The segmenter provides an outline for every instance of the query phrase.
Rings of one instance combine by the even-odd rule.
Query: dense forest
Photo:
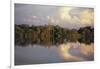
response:
[[[15,45],[25,45],[23,46],[30,44],[34,44],[49,45],[56,45],[68,42],[75,42],[80,41],[78,42],[82,43],[91,44],[89,43],[94,42],[94,28],[90,27],[91,26],[83,27],[81,28],[77,30],[78,29],[71,29],[63,28],[57,25],[57,26],[50,25],[38,26],[33,26],[35,25],[30,26],[25,24],[20,25],[16,25],[15,23]]]

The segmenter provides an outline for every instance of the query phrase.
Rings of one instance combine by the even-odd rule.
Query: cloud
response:
[[[94,20],[94,12],[93,8],[84,8],[78,7],[80,8],[75,8],[70,11],[69,13],[73,20],[74,19],[74,21],[77,19],[78,22],[82,24],[89,25],[93,24]],[[75,19],[73,18],[77,18]]]
[[[84,26],[91,25],[94,23],[94,12],[93,8],[76,7],[66,6],[48,6],[40,5],[24,4],[15,4],[15,23],[18,24],[22,24],[37,25],[44,25],[49,23],[47,22],[51,21],[51,24],[54,25],[58,25],[62,27],[71,28],[76,28]],[[49,15],[50,19],[50,21],[48,18]]]
[[[92,11],[88,10],[83,10],[85,11],[81,12],[80,17],[80,22],[83,24],[92,24],[94,20],[94,13]]]
[[[60,23],[55,23],[57,22],[53,23],[56,24],[62,27],[72,28],[81,27],[88,26],[92,26],[94,23],[94,12],[93,8],[89,8],[79,7],[59,7],[56,17],[57,17],[57,19],[55,18],[56,21],[58,18],[59,22]]]
[[[59,17],[63,20],[70,20],[71,19],[71,15],[70,17],[69,13],[72,8],[68,7],[61,7],[58,11],[58,13]]]

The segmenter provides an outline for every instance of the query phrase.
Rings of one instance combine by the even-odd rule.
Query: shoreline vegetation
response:
[[[92,26],[82,27],[77,30],[78,29],[71,29],[63,28],[57,25],[55,26],[51,25],[37,26],[33,26],[35,25],[30,26],[26,24],[23,24],[19,25],[15,24],[15,45],[23,45],[23,47],[29,44],[30,44],[34,45],[32,44],[48,45],[57,45],[62,44],[68,42],[75,42],[79,41],[78,42],[87,44],[94,43],[94,28],[90,27]]]

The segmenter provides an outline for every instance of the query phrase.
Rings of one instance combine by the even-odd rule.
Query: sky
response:
[[[32,25],[38,26],[41,25],[48,25],[48,24],[56,26],[57,25],[61,27],[66,28],[73,29],[73,28],[77,29],[81,27],[90,26],[92,26],[93,28],[94,24],[94,9],[92,8],[85,7],[81,7],[65,6],[58,6],[42,5],[26,4],[15,4],[15,8],[14,12],[15,10],[14,16],[15,14],[15,24],[21,25],[22,24],[27,24],[31,26]]]

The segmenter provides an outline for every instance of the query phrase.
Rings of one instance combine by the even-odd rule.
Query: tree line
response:
[[[49,45],[56,45],[68,42],[76,42],[78,41],[82,43],[86,43],[88,44],[92,42],[94,42],[94,28],[90,27],[91,26],[83,27],[81,28],[77,30],[78,29],[71,29],[63,28],[57,25],[55,26],[51,25],[37,26],[31,25],[33,26],[25,25],[27,24],[17,25],[15,23],[15,45],[21,45],[34,44]]]

